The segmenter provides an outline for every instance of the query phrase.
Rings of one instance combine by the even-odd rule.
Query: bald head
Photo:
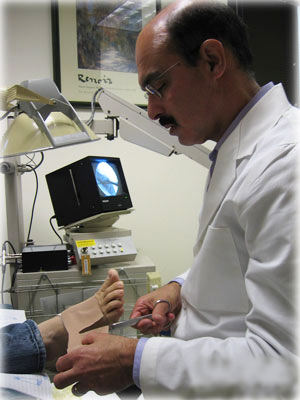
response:
[[[147,62],[149,58],[161,51],[166,50],[166,46],[168,39],[168,35],[166,27],[166,22],[168,17],[167,10],[165,9],[160,13],[147,24],[143,29],[139,35],[136,44],[136,62],[138,69],[144,59]]]
[[[167,6],[146,25],[141,32],[138,37],[136,45],[136,61],[138,66],[140,61],[139,54],[144,53],[143,49],[151,44],[151,51],[157,52],[162,49],[167,50],[169,42],[168,21],[171,15],[177,12],[185,6],[193,2],[190,0],[182,0],[180,1],[176,1]]]
[[[208,39],[215,39],[220,41],[224,47],[231,51],[240,67],[247,72],[252,74],[252,56],[249,47],[247,32],[245,25],[242,21],[231,8],[218,2],[209,2],[201,0],[177,0],[164,9],[154,18],[147,24],[138,37],[136,51],[136,60],[138,65],[140,61],[140,53],[145,47],[150,46],[152,51],[157,52],[162,49],[167,52],[172,52],[181,56],[185,61],[191,65],[196,65],[199,55],[199,50],[203,42]]]

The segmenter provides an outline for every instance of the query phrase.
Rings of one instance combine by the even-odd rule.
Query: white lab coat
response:
[[[195,259],[191,269],[183,275],[186,279],[182,289],[182,309],[172,328],[172,338],[155,337],[148,340],[143,352],[140,373],[141,386],[145,399],[155,396],[159,398],[199,398],[213,394],[220,395],[236,388],[242,393],[255,385],[290,385],[287,370],[280,361],[296,359],[295,336],[297,332],[295,313],[296,218],[297,164],[299,153],[300,127],[300,111],[289,104],[281,84],[272,88],[247,114],[220,148],[211,182],[205,197],[200,217],[198,238],[194,249]],[[264,355],[278,363],[274,370],[257,361]]]

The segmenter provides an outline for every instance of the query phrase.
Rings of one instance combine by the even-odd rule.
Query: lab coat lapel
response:
[[[194,250],[195,255],[199,251],[204,236],[220,205],[236,178],[236,173],[237,162],[242,159],[250,156],[253,152],[257,143],[260,139],[267,131],[271,127],[279,120],[284,112],[291,106],[286,97],[283,87],[280,84],[273,87],[248,113],[223,144],[218,153],[217,160],[209,186],[204,198],[203,205],[200,215],[199,228],[197,240]]]
[[[204,198],[202,212],[201,210],[197,245],[200,247],[202,239],[220,204],[234,181],[236,177],[236,162],[239,146],[239,127],[237,127],[223,144],[218,153],[217,157],[217,161],[210,181],[209,186]]]
[[[240,146],[237,157],[238,160],[251,156],[259,140],[261,140],[268,130],[276,124],[282,116],[291,106],[288,100],[281,84],[278,84],[271,89],[249,112],[241,122],[240,127]]]

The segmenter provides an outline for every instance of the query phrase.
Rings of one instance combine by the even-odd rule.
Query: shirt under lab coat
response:
[[[296,360],[296,262],[297,189],[299,185],[297,177],[297,163],[299,155],[300,125],[300,110],[290,105],[281,85],[276,85],[250,110],[220,148],[209,188],[205,196],[199,222],[199,230],[194,252],[195,258],[191,269],[181,276],[185,279],[182,289],[182,308],[172,328],[172,338],[155,337],[148,340],[143,351],[140,372],[140,383],[145,398],[200,398],[206,395],[227,393],[235,387],[242,391],[258,385],[291,385],[293,377],[290,368],[290,361]]]

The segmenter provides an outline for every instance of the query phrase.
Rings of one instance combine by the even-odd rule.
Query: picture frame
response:
[[[53,62],[53,68],[54,80],[62,94],[75,106],[89,107],[94,94],[100,87],[104,88],[132,103],[141,106],[146,106],[147,100],[145,93],[141,90],[138,83],[137,72],[134,56],[135,44],[138,35],[143,26],[156,15],[160,8],[160,0],[84,0],[76,1],[54,0],[51,6],[52,28]]]

